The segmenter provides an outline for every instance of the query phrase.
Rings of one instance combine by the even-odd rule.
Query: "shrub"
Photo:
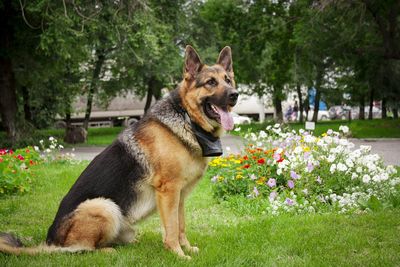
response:
[[[29,191],[34,180],[35,174],[31,167],[35,165],[55,161],[69,163],[77,163],[74,159],[74,155],[69,153],[63,154],[59,153],[63,148],[54,137],[49,137],[48,140],[40,140],[40,148],[37,146],[31,146],[13,151],[12,149],[0,149],[0,196],[19,192],[21,193]]]
[[[278,124],[274,126],[268,126],[265,131],[261,131],[257,134],[251,133],[244,136],[250,142],[241,154],[216,158],[209,163],[212,178],[214,195],[219,199],[237,202],[238,196],[244,201],[256,206],[258,211],[261,202],[264,206],[263,212],[278,214],[283,212],[298,213],[335,211],[341,213],[358,212],[396,206],[400,198],[400,178],[396,176],[397,170],[392,166],[384,166],[382,159],[378,155],[370,153],[370,147],[364,146],[357,148],[343,136],[349,132],[347,125],[340,128],[341,133],[329,130],[321,136],[317,137],[304,130],[287,132],[283,131]]]
[[[35,165],[41,162],[40,154],[32,147],[27,147],[25,148],[16,150],[16,151],[4,149],[0,149],[0,196],[3,195],[18,192],[25,192],[30,190],[32,181],[34,180],[34,175],[31,170],[31,166]]]

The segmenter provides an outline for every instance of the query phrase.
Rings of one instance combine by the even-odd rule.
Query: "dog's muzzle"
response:
[[[229,89],[228,96],[228,105],[233,107],[234,106],[236,105],[238,99],[239,93],[235,90],[237,89],[231,88],[233,89]]]

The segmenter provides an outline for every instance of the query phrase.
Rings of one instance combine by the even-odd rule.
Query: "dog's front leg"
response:
[[[180,188],[176,188],[171,182],[169,185],[165,185],[161,190],[157,190],[157,203],[161,219],[164,229],[164,244],[166,248],[171,250],[179,256],[185,258],[190,259],[190,257],[184,254],[184,253],[179,242],[179,222],[178,215],[180,196]]]
[[[198,253],[199,252],[199,248],[194,246],[191,246],[186,236],[185,229],[185,214],[184,207],[185,195],[186,194],[182,193],[180,198],[179,207],[179,241],[180,245],[187,249],[189,251],[194,253]]]

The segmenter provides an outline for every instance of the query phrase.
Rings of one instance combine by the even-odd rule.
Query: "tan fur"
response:
[[[196,183],[202,176],[207,164],[207,159],[201,157],[201,154],[192,154],[180,141],[175,135],[172,135],[170,131],[156,122],[152,122],[143,127],[136,136],[148,157],[152,159],[153,167],[152,172],[153,174],[149,181],[156,190],[156,199],[158,208],[164,231],[164,243],[167,248],[172,250],[180,256],[186,256],[182,250],[181,245],[192,251],[197,251],[197,248],[192,248],[185,234],[184,209],[184,200]]]
[[[78,245],[93,249],[110,245],[118,235],[123,219],[121,212],[118,207],[113,201],[102,198],[98,198],[94,199],[88,200],[79,205],[70,219],[70,223],[71,225],[65,240],[64,246],[68,247]]]

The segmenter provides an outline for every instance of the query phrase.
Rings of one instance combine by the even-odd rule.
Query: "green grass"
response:
[[[390,119],[376,119],[372,120],[365,120],[342,121],[338,120],[332,121],[327,121],[317,122],[315,130],[313,135],[320,135],[330,129],[337,131],[341,125],[346,125],[350,128],[351,132],[351,137],[356,138],[400,138],[400,119],[396,120]],[[247,125],[240,125],[241,133],[246,133],[249,129],[252,131],[257,131],[264,130],[269,125],[273,125],[273,122],[266,122],[264,123],[254,123]],[[304,123],[288,123],[288,127],[292,129],[298,130],[305,127]],[[233,131],[232,134],[239,134]]]
[[[188,200],[187,209],[187,230],[190,241],[200,247],[200,255],[194,255],[190,262],[181,260],[163,248],[158,216],[154,215],[138,225],[139,243],[130,245],[117,247],[117,252],[109,254],[100,252],[76,254],[60,254],[16,257],[0,254],[0,266],[212,266],[394,266],[400,263],[400,210],[393,210],[370,214],[350,215],[340,215],[328,214],[324,215],[278,216],[279,217],[241,215],[218,203],[213,199],[209,179],[203,179]],[[45,239],[47,230],[52,221],[60,201],[87,163],[77,165],[55,164],[36,166],[38,184],[34,188],[31,193],[19,196],[13,196],[0,199],[0,231],[17,233],[29,245],[37,244]]]

